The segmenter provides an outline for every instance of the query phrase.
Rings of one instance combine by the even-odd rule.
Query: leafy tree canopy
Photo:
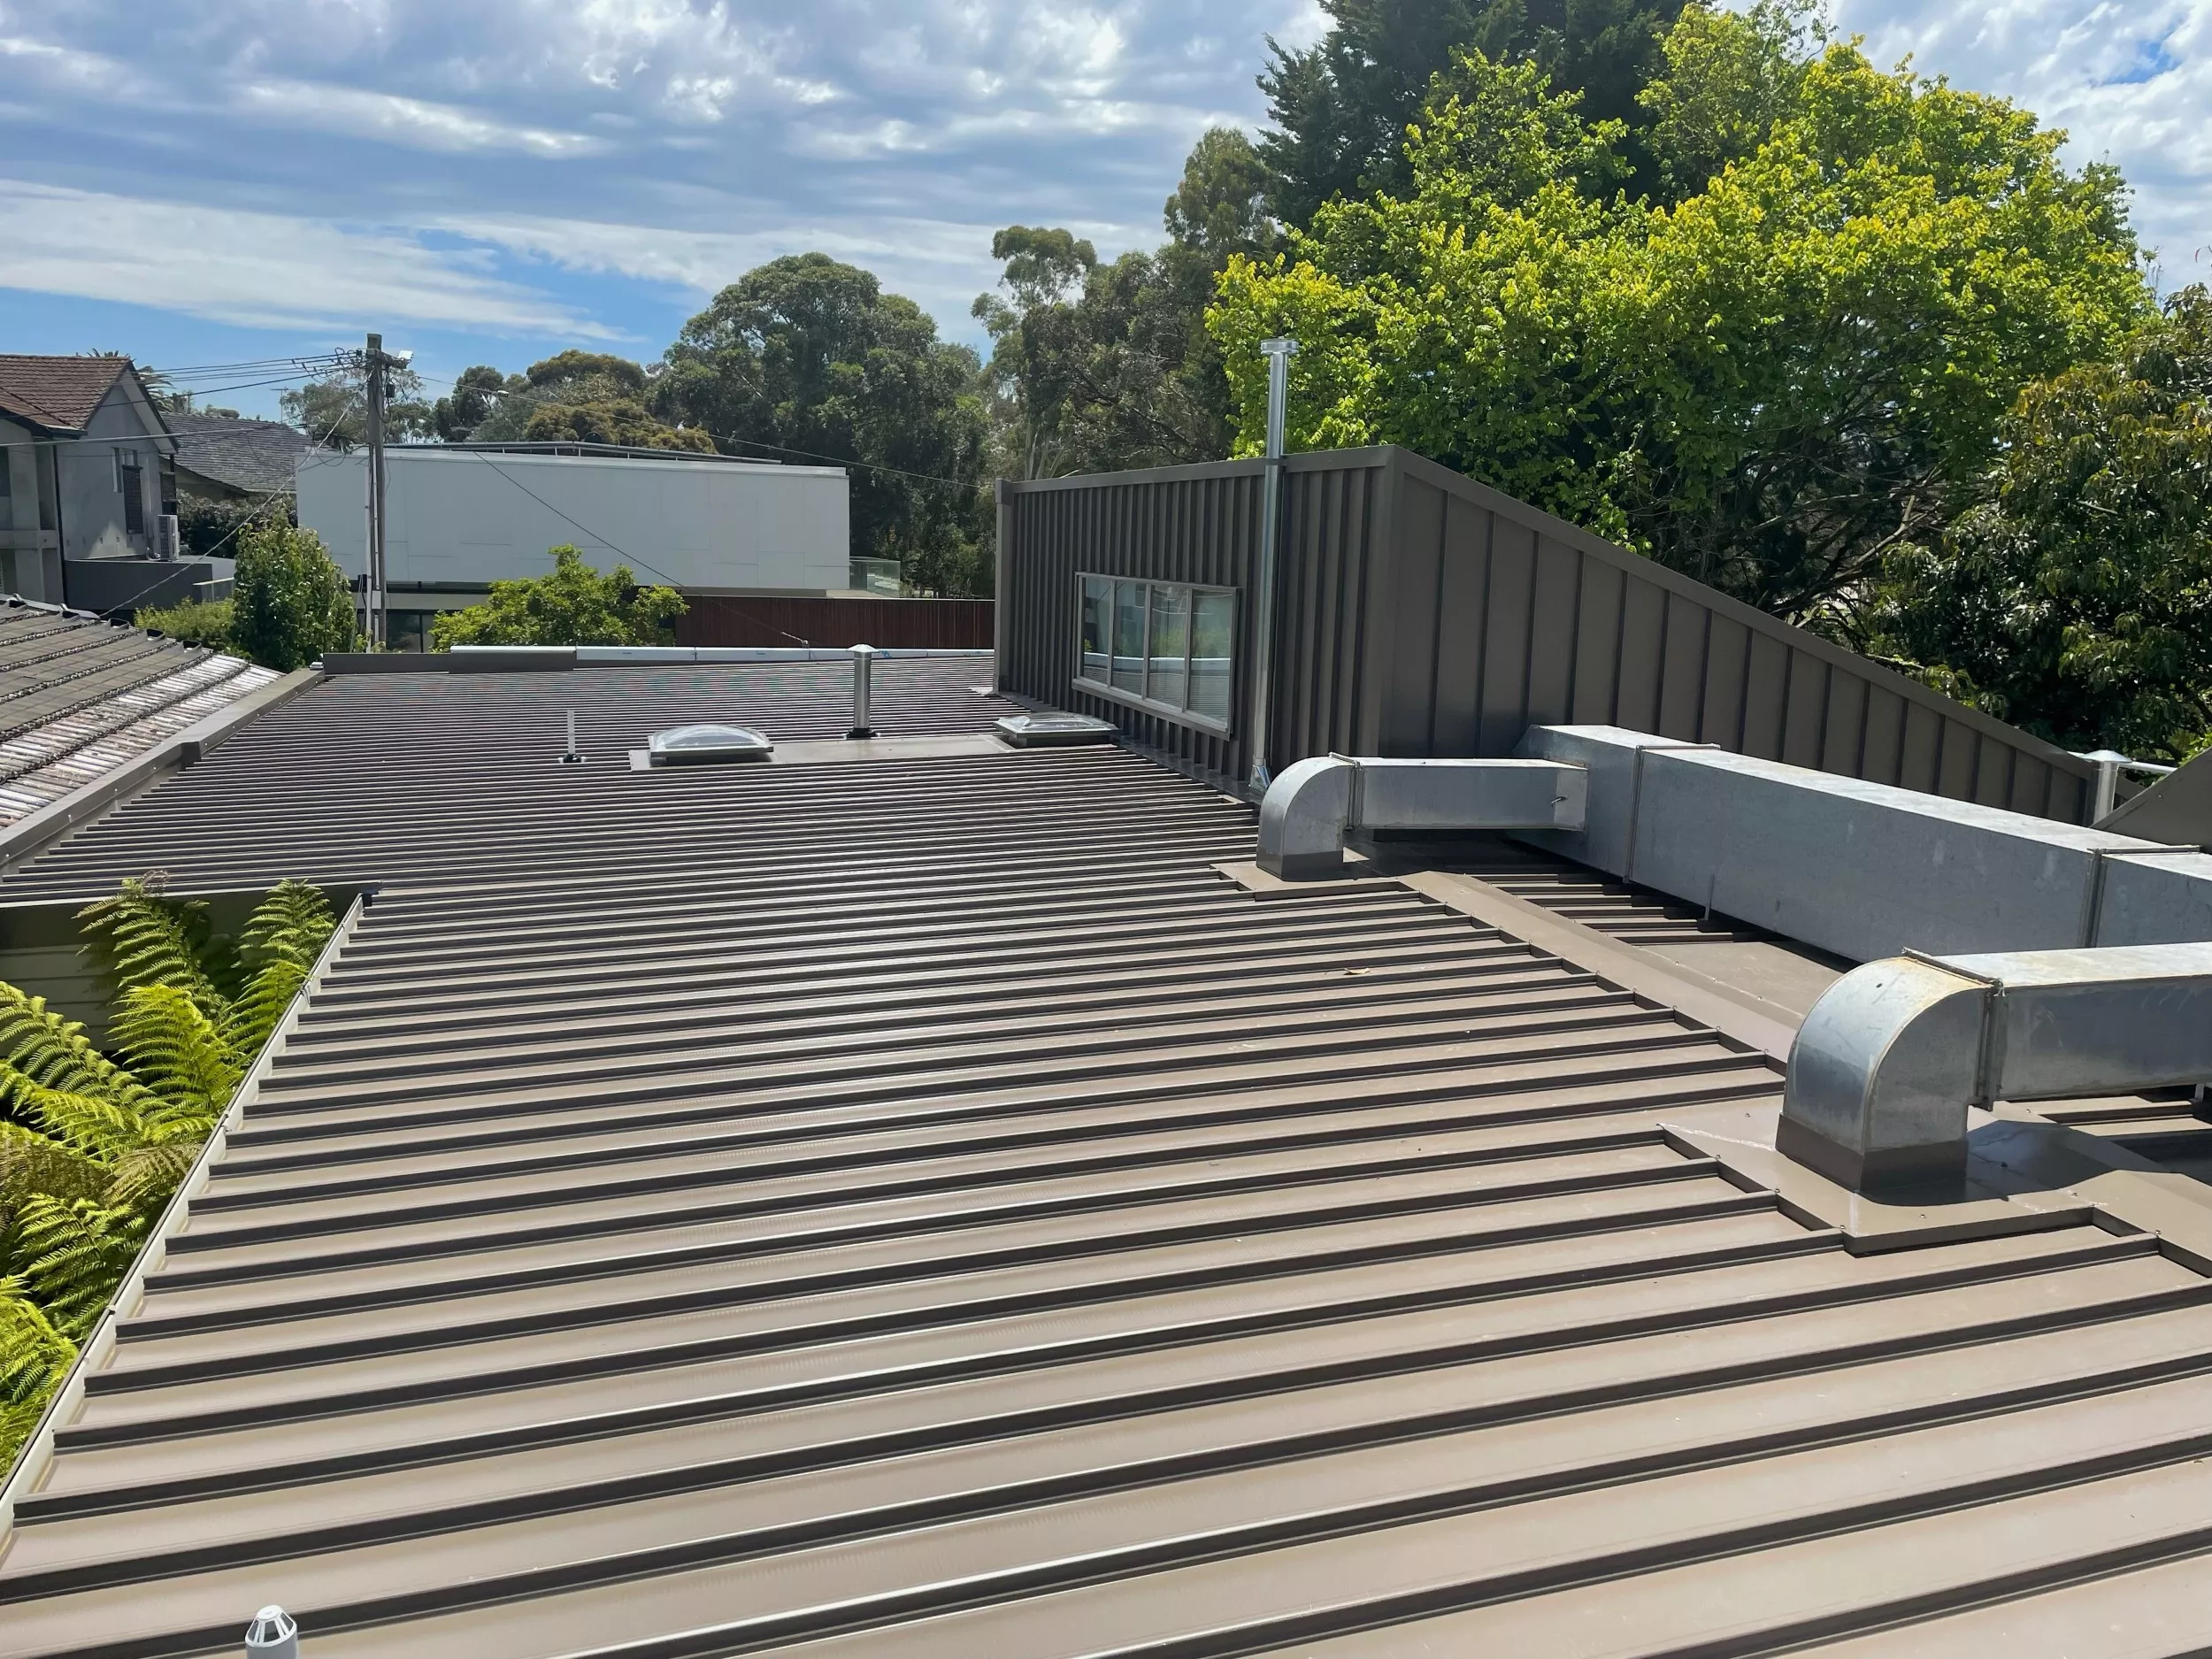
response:
[[[586,403],[545,403],[533,411],[522,435],[528,442],[572,442],[715,453],[711,440],[697,427],[670,427],[655,418],[642,404],[632,398]]]
[[[1992,498],[1962,516],[1940,538],[1901,548],[1887,560],[1883,594],[1865,631],[1866,642],[1951,694],[2076,749],[2106,746],[2141,757],[2179,759],[2212,743],[2212,293],[2198,285],[2172,297],[2161,324],[2131,342],[2114,362],[2086,365],[2028,386],[2010,415]]]
[[[687,610],[683,600],[672,588],[639,586],[626,565],[603,575],[587,563],[578,548],[564,545],[549,549],[555,569],[542,577],[492,583],[487,603],[439,615],[433,621],[433,649],[446,650],[458,645],[657,645],[671,642],[673,622]]]
[[[315,533],[281,522],[265,522],[245,529],[237,538],[228,644],[262,664],[285,672],[300,668],[329,652],[358,649],[360,641],[353,596],[344,573],[330,557]]]
[[[1332,25],[1323,39],[1308,50],[1290,50],[1269,40],[1272,63],[1258,81],[1268,98],[1271,125],[1257,149],[1268,173],[1267,200],[1283,223],[1303,227],[1332,198],[1405,193],[1413,180],[1403,136],[1427,101],[1432,77],[1449,70],[1457,53],[1472,49],[1494,62],[1532,62],[1561,89],[1582,92],[1585,119],[1622,121],[1625,135],[1648,120],[1638,95],[1660,67],[1660,38],[1682,10],[1684,0],[1321,0]],[[1651,172],[1639,142],[1626,144],[1632,171]]]
[[[522,375],[506,376],[491,365],[479,365],[462,371],[449,396],[440,399],[431,411],[431,426],[443,442],[571,442],[711,453],[714,445],[703,431],[667,425],[648,409],[646,400],[659,370],[613,355],[571,349],[534,364]]]
[[[1153,253],[1134,251],[1102,265],[1090,244],[1063,230],[1010,226],[994,237],[993,254],[1005,265],[999,295],[980,296],[972,309],[995,339],[988,374],[995,402],[1001,472],[1031,478],[1220,458],[1232,438],[1227,388],[1218,349],[1202,324],[1217,275],[1233,256],[1270,253],[1279,237],[1264,204],[1266,174],[1248,140],[1232,129],[1216,128],[1201,137],[1163,214],[1171,240]]]
[[[1665,71],[1645,92],[1657,166],[1680,180],[1715,169],[1673,206],[1624,196],[1621,124],[1586,119],[1579,95],[1555,92],[1540,66],[1462,54],[1408,133],[1406,192],[1325,207],[1284,261],[1232,260],[1210,319],[1235,384],[1242,445],[1256,449],[1265,418],[1262,338],[1294,334],[1292,427],[1307,447],[1397,442],[1605,534],[1778,614],[1814,622],[1861,604],[1887,549],[1925,536],[1978,490],[2023,386],[2114,350],[2153,311],[2114,171],[2062,166],[2055,134],[2008,103],[1872,66],[1851,46],[1811,50],[1793,13],[1770,4],[1749,17],[1693,8],[1663,40]]]
[[[342,449],[354,449],[366,441],[366,395],[365,373],[350,367],[326,379],[282,392],[280,401],[285,419],[320,444]],[[433,406],[424,399],[421,378],[410,367],[399,365],[388,368],[385,434],[388,441],[431,436],[435,432]]]
[[[939,340],[934,321],[909,298],[884,293],[874,275],[817,252],[778,259],[747,273],[685,325],[652,391],[652,408],[663,418],[703,429],[730,453],[767,454],[801,464],[816,458],[849,466],[852,555],[899,559],[910,585],[953,595],[989,593],[988,498],[983,488],[987,416],[976,385],[979,365],[972,349]]]
[[[501,398],[509,389],[509,378],[493,365],[479,365],[467,367],[456,378],[451,393],[437,400],[432,410],[431,424],[437,438],[450,442],[467,441],[488,419]]]

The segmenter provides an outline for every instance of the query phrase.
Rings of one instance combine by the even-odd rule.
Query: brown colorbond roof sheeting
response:
[[[1769,1062],[1390,882],[1334,883],[1260,902],[1210,867],[1250,852],[1250,811],[1122,751],[1095,749],[655,773],[572,768],[569,797],[503,761],[449,762],[504,827],[438,814],[399,851],[436,871],[387,887],[335,960],[75,1417],[0,1561],[0,1656],[228,1653],[257,1605],[292,1608],[312,1659],[774,1654],[1066,1659],[1083,1655],[1724,1655],[1833,1644],[1863,1655],[2180,1653],[2212,1639],[2203,1558],[2212,1536],[2212,1286],[2134,1237],[2084,1226],[1861,1256],[1663,1140],[1662,1119],[1774,1099]],[[270,718],[242,787],[275,793],[322,770],[404,778],[373,724]],[[141,799],[172,831],[231,826],[190,773]],[[449,710],[490,707],[457,675]]]
[[[296,876],[332,880],[428,876],[447,870],[538,872],[544,842],[526,847],[517,831],[550,821],[552,844],[591,849],[600,837],[649,849],[660,833],[624,779],[627,750],[643,748],[650,732],[700,721],[757,725],[777,741],[841,739],[851,724],[850,668],[840,663],[577,669],[556,672],[338,675],[267,715],[159,791],[130,803],[58,845],[0,886],[0,899],[94,895],[152,867],[170,870],[180,890],[230,888]],[[886,736],[985,731],[1016,707],[971,689],[989,678],[981,659],[919,658],[876,664],[872,719]],[[560,766],[568,710],[576,710],[585,766]]]
[[[1611,724],[1802,766],[2078,823],[2091,807],[2090,765],[2051,744],[1568,523],[1402,449],[1381,447],[1294,456],[1287,462],[1271,759],[1275,769],[1326,752],[1405,757],[1509,756],[1531,724]],[[1097,715],[1185,764],[1240,781],[1246,771],[1255,580],[1262,510],[1262,462],[1248,460],[1002,485],[1000,511],[1002,683],[1013,692]],[[1232,733],[1222,738],[1073,687],[1080,573],[1231,587],[1241,593]]]

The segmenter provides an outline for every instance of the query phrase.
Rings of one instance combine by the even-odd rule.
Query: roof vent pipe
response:
[[[1777,1148],[1843,1185],[1869,1194],[1908,1197],[1954,1192],[1965,1166],[1969,1105],[2126,1094],[2212,1079],[2212,942],[1886,960],[1861,966],[1832,986],[1809,1011],[1793,1046]]]
[[[1482,832],[1536,829],[1582,829],[1587,799],[1587,772],[1577,764],[1532,759],[1374,759],[1332,756],[1302,760],[1287,768],[1268,788],[1261,807],[1257,862],[1270,873],[1289,879],[1323,878],[1341,869],[1344,836],[1353,829]]]
[[[246,1632],[245,1650],[250,1659],[300,1659],[296,1624],[280,1606],[271,1605],[260,1609]]]
[[[566,747],[563,758],[563,764],[581,764],[584,759],[579,749],[578,741],[576,712],[572,709],[566,711]]]
[[[2117,804],[2117,787],[2122,772],[2137,772],[2161,778],[2172,774],[2177,767],[2137,761],[2109,749],[2086,752],[2076,752],[2076,757],[2090,762],[2096,767],[2093,803],[2090,824],[2100,825],[2115,811]]]
[[[1275,627],[1275,601],[1279,573],[1286,433],[1288,360],[1299,349],[1295,339],[1274,338],[1261,342],[1260,350],[1268,359],[1268,401],[1263,473],[1262,526],[1255,581],[1253,667],[1248,745],[1250,756],[1249,787],[1256,791],[1266,791],[1271,785],[1268,749],[1271,719],[1272,649]]]
[[[851,647],[853,671],[853,723],[847,738],[853,740],[872,738],[876,734],[871,724],[872,679],[873,660],[878,654],[877,648],[863,643]]]

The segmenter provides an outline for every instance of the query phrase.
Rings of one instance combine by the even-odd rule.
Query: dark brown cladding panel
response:
[[[1404,450],[1385,448],[1296,456],[1288,463],[1271,756],[1275,765],[1327,751],[1426,756],[1509,754],[1531,723],[1610,723],[1793,764],[2073,821],[2086,815],[2089,768],[2063,750]],[[1263,476],[1257,460],[1007,485],[1001,684],[1016,695],[1110,718],[1140,741],[1197,771],[1235,780],[1243,776]],[[1077,572],[1233,586],[1241,593],[1235,727],[1226,739],[1077,691],[1072,686]]]

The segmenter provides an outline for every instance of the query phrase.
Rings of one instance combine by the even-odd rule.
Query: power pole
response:
[[[370,650],[382,650],[386,642],[385,579],[386,480],[384,445],[387,358],[383,351],[380,334],[367,334],[364,364],[365,388],[365,435],[368,452],[368,545],[364,600],[364,626]]]

